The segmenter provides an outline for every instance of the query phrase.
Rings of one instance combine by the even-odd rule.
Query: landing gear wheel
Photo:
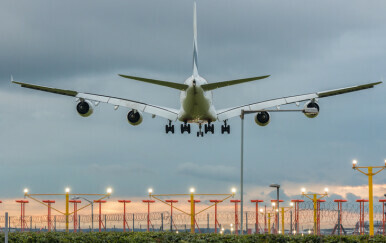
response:
[[[205,123],[204,128],[205,134],[207,134],[209,129],[208,130],[208,125],[206,124]]]
[[[214,133],[214,124],[211,125],[211,131],[213,135]]]
[[[181,134],[183,134],[185,130],[184,127],[184,125],[182,123],[180,126]]]
[[[191,133],[191,127],[189,123],[187,126],[188,135],[189,134]]]
[[[224,121],[224,125],[221,126],[221,132],[223,135],[226,131],[229,135],[230,133],[230,126],[229,124],[228,126],[226,121]]]
[[[169,131],[174,134],[174,125],[171,124],[171,121],[169,121],[169,125],[165,125],[165,131],[168,135]]]

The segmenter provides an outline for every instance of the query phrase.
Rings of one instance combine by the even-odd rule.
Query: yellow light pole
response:
[[[291,202],[289,207],[281,207],[281,216],[282,220],[281,218],[282,230],[282,234],[283,236],[285,232],[284,219],[284,213],[292,209],[292,208],[294,204]],[[290,223],[292,223],[291,221]]]
[[[328,188],[325,188],[325,193],[323,194],[319,194],[315,193],[307,194],[305,188],[302,188],[301,191],[303,196],[304,196],[313,201],[313,207],[314,225],[313,227],[314,233],[315,236],[317,233],[317,204],[318,200],[324,197],[328,196]]]
[[[268,234],[271,234],[271,213],[268,213]]]
[[[65,199],[65,211],[66,223],[65,222],[66,230],[67,234],[69,231],[69,196],[70,188],[66,187],[68,188],[65,188],[65,194],[66,192]]]
[[[190,193],[192,194],[190,194],[191,210],[191,233],[194,234],[195,232],[195,209],[194,194],[195,190],[194,188],[190,188]]]
[[[373,210],[373,182],[372,180],[373,176],[377,174],[386,168],[386,159],[385,161],[385,165],[383,166],[363,166],[361,167],[357,166],[357,161],[353,159],[352,167],[353,169],[358,171],[367,176],[368,176],[368,180],[369,200],[369,235],[372,236],[374,235],[374,229]],[[362,169],[367,169],[367,174],[366,172],[361,170]],[[373,172],[373,169],[379,169],[375,172]]]

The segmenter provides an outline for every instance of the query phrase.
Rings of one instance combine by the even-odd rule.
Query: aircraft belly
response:
[[[197,122],[204,121],[209,121],[207,120],[215,121],[216,117],[213,106],[211,104],[211,100],[206,97],[201,93],[192,94],[188,91],[185,97],[182,97],[181,103],[182,105],[182,111],[179,117],[179,121]]]

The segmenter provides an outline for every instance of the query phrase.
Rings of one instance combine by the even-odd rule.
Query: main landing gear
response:
[[[199,131],[197,133],[197,137],[201,136],[202,138],[204,134],[202,131],[202,125],[200,122],[199,127]]]
[[[227,125],[227,121],[225,119],[224,123],[225,124],[221,126],[221,132],[223,135],[226,131],[229,135],[230,133],[230,127],[231,126]]]
[[[207,124],[205,124],[204,129],[205,130],[205,134],[209,133],[207,132],[212,132],[210,133],[214,134],[214,124],[211,124],[210,122]]]
[[[169,121],[169,125],[165,125],[165,130],[167,134],[169,131],[173,134],[174,134],[174,125],[171,124],[171,121]]]
[[[187,124],[186,122],[183,124],[181,124],[181,134],[183,134],[186,130],[190,135],[191,131],[191,127],[190,124]]]

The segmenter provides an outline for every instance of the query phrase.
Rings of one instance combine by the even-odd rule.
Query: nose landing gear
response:
[[[202,138],[204,134],[202,131],[202,125],[200,122],[199,127],[199,131],[197,133],[197,137],[201,136]]]

